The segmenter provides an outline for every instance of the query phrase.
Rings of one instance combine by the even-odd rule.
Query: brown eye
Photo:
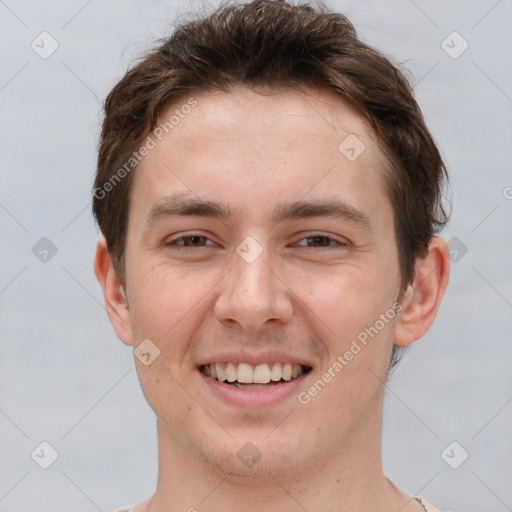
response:
[[[184,237],[181,239],[189,241],[188,242],[183,245],[190,246],[201,246],[205,245],[206,237],[200,236],[190,236],[188,237]]]
[[[314,237],[309,237],[305,239],[308,240],[308,246],[314,246],[312,245],[321,246],[329,246],[331,241],[330,237],[324,236],[312,236]]]
[[[213,244],[207,244],[208,238],[204,236],[200,235],[190,235],[186,236],[183,236],[170,241],[165,245],[169,246],[192,247],[204,247]]]
[[[342,247],[346,245],[346,243],[337,240],[329,236],[325,235],[314,235],[303,238],[297,245],[301,246],[325,248],[331,248]]]

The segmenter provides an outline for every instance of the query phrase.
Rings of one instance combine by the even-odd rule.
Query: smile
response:
[[[311,367],[289,363],[276,363],[252,365],[247,363],[241,363],[224,362],[201,365],[200,369],[203,374],[219,382],[226,382],[236,387],[247,389],[265,389],[281,382],[288,382],[298,378],[311,370]]]

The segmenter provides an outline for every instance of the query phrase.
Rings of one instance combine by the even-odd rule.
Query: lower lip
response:
[[[211,391],[223,401],[239,407],[252,407],[269,406],[277,404],[285,400],[298,393],[298,388],[311,371],[311,370],[292,380],[273,385],[264,389],[245,389],[230,385],[207,376],[200,370],[198,372]]]

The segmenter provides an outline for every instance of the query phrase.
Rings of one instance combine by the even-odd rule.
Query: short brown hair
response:
[[[443,187],[447,180],[446,168],[412,93],[413,89],[404,75],[382,54],[358,39],[354,27],[344,15],[330,11],[323,5],[292,5],[276,0],[256,0],[246,4],[223,4],[207,17],[182,24],[166,39],[126,74],[108,95],[105,105],[94,190],[93,213],[104,236],[121,283],[125,286],[125,249],[130,189],[133,178],[133,172],[119,173],[155,127],[160,115],[169,104],[188,95],[211,91],[228,91],[239,85],[260,88],[294,87],[307,86],[334,92],[354,107],[372,126],[387,157],[386,187],[392,204],[403,291],[413,278],[416,257],[424,255],[431,239],[449,220],[442,203]]]

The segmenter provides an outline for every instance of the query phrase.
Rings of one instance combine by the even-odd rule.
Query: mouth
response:
[[[233,387],[248,390],[259,390],[266,389],[285,384],[295,380],[310,372],[312,368],[308,366],[286,362],[280,363],[266,363],[254,365],[248,363],[228,362],[216,362],[218,363],[203,364],[198,369],[206,376],[215,381],[229,385]]]

